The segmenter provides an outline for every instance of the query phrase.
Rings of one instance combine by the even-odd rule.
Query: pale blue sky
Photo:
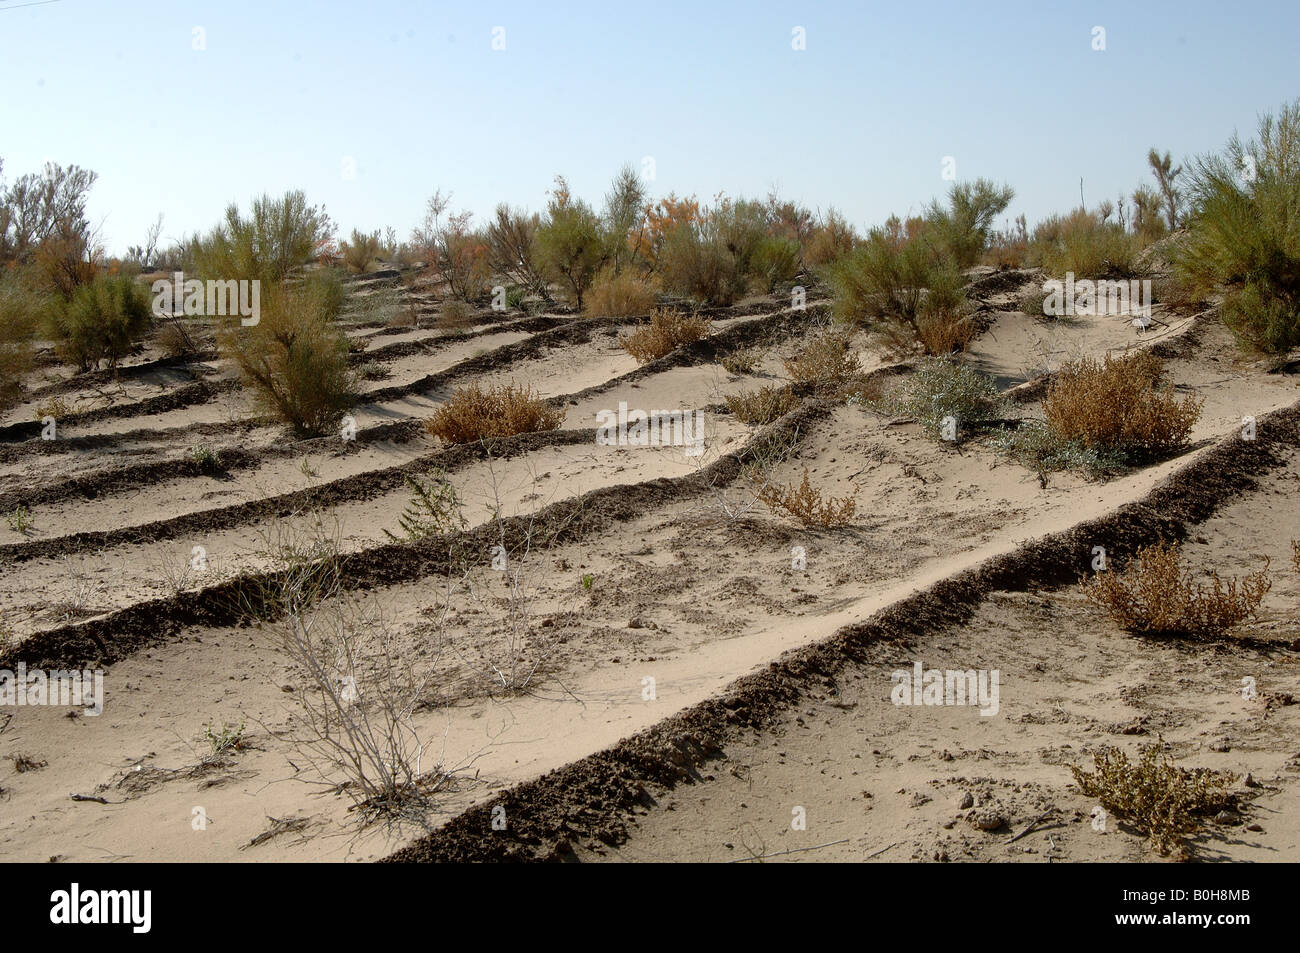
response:
[[[1257,115],[1299,95],[1300,5],[1291,0],[1144,2],[766,2],[501,2],[178,0],[0,0],[0,153],[5,181],[55,159],[99,172],[89,208],[109,250],[120,254],[163,211],[166,239],[212,226],[228,202],[297,187],[326,208],[342,229],[396,227],[404,239],[435,188],[454,191],[454,204],[484,217],[501,199],[539,209],[555,173],[565,173],[575,192],[597,204],[619,165],[654,157],[652,193],[762,195],[772,187],[813,207],[837,206],[860,228],[918,207],[945,188],[940,161],[951,154],[959,178],[992,177],[1018,190],[1009,216],[1024,211],[1031,221],[1077,203],[1081,175],[1089,204],[1131,190],[1146,174],[1145,153],[1154,144],[1180,158],[1219,147],[1233,131],[1252,132]],[[1092,50],[1092,27],[1106,28],[1106,51]],[[795,26],[806,30],[806,50],[790,48]],[[505,51],[491,49],[496,26],[505,28]],[[207,49],[194,50],[194,27],[202,27]],[[354,178],[342,175],[348,156],[357,165]]]

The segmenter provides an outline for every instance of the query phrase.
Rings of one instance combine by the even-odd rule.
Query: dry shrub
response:
[[[666,309],[656,309],[651,316],[650,324],[631,333],[619,337],[619,344],[641,364],[664,357],[677,348],[705,338],[709,332],[709,322],[704,318]]]
[[[476,312],[471,306],[461,300],[452,298],[443,302],[440,311],[439,327],[446,332],[460,333],[474,326],[476,318]]]
[[[195,337],[179,318],[172,318],[165,321],[157,333],[154,341],[165,356],[175,358],[197,353],[200,346]]]
[[[350,273],[361,274],[371,271],[381,252],[381,243],[380,234],[377,230],[369,234],[353,229],[350,241],[342,243],[342,261]]]
[[[1160,375],[1160,361],[1148,353],[1138,352],[1124,357],[1086,358],[1064,365],[1050,385],[1042,407],[1049,427],[1059,439],[1080,443],[1083,447],[1122,451],[1131,456],[1165,455],[1187,446],[1191,429],[1198,418],[1204,400],[1191,395],[1180,401],[1171,391],[1155,389]]]
[[[631,317],[649,314],[655,306],[657,298],[652,283],[626,272],[616,275],[606,271],[597,278],[585,296],[586,311],[589,315],[598,316]]]
[[[784,487],[764,485],[759,489],[758,496],[774,513],[785,513],[801,522],[804,526],[835,527],[848,525],[856,511],[856,489],[851,496],[841,498],[823,497],[821,493],[811,485],[808,471],[805,466],[801,484],[797,488],[792,485]]]
[[[1161,543],[1138,549],[1122,573],[1106,571],[1081,584],[1084,594],[1094,603],[1108,612],[1114,622],[1124,630],[1137,633],[1215,636],[1226,632],[1256,614],[1259,604],[1272,585],[1268,577],[1268,559],[1262,569],[1241,579],[1221,580],[1216,571],[1210,574],[1212,586],[1197,583],[1191,574],[1182,570],[1179,546]]]
[[[918,317],[916,335],[926,354],[940,356],[965,351],[978,333],[978,327],[968,314],[957,311],[946,309]]]
[[[526,386],[511,383],[506,385],[491,385],[485,389],[477,383],[457,389],[424,425],[430,433],[451,444],[464,444],[487,438],[495,438],[557,429],[563,420],[565,412],[556,409]]]
[[[720,362],[726,371],[732,374],[738,375],[755,373],[763,357],[762,351],[752,348],[748,348],[729,353],[722,358]]]
[[[826,395],[839,392],[861,373],[857,355],[851,348],[849,334],[841,331],[822,331],[809,338],[798,352],[782,361],[785,369],[795,386],[809,386],[816,394]]]
[[[763,425],[775,421],[798,405],[798,399],[788,387],[779,387],[770,385],[755,391],[742,391],[734,395],[726,395],[725,400],[730,412],[744,423],[752,425]]]
[[[1235,775],[1203,769],[1187,770],[1174,765],[1163,752],[1161,743],[1143,746],[1138,763],[1131,763],[1121,749],[1108,746],[1094,753],[1095,773],[1090,773],[1071,765],[1071,772],[1085,795],[1097,799],[1106,810],[1133,823],[1147,837],[1151,846],[1163,855],[1181,847],[1182,835],[1196,831],[1203,816],[1215,814],[1232,804],[1234,799],[1228,789],[1236,779]]]

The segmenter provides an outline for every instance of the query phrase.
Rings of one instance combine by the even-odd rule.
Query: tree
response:
[[[487,227],[487,238],[490,264],[493,270],[529,290],[546,295],[546,281],[537,269],[536,238],[541,218],[535,213],[530,214],[525,210],[516,210],[504,203],[497,206],[494,219]]]
[[[566,179],[557,175],[555,188],[548,203],[547,219],[536,232],[540,263],[547,274],[564,287],[578,309],[582,309],[584,293],[605,261],[606,251],[600,220],[588,204],[572,197]]]
[[[1153,147],[1148,153],[1148,162],[1157,181],[1159,190],[1163,200],[1168,228],[1171,232],[1177,227],[1178,209],[1181,193],[1175,186],[1175,180],[1182,170],[1182,166],[1172,167],[1171,155],[1167,150],[1162,157]]]
[[[631,164],[626,164],[616,175],[605,197],[601,221],[605,245],[604,254],[611,266],[614,276],[620,274],[623,268],[632,261],[635,253],[636,236],[633,234],[642,221],[643,208],[646,202],[646,189]]]
[[[72,165],[65,168],[55,163],[47,163],[42,172],[21,176],[8,188],[0,191],[0,264],[12,261],[24,263],[30,260],[37,246],[55,236],[72,240],[81,239],[85,245],[91,244],[92,234],[85,212],[87,196],[97,177],[95,172]]]
[[[294,190],[277,199],[264,195],[254,200],[248,217],[243,216],[235,203],[228,205],[223,222],[214,228],[207,237],[196,241],[195,262],[203,277],[218,279],[260,280],[277,285],[292,272],[312,260],[323,244],[332,241],[334,227],[323,207],[309,205],[302,190]]]

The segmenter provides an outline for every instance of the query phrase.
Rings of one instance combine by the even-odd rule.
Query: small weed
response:
[[[824,498],[820,492],[811,485],[808,471],[805,466],[802,482],[798,488],[793,486],[779,487],[764,485],[758,491],[759,498],[775,513],[783,512],[798,520],[805,526],[836,527],[849,524],[856,510],[856,489],[852,496],[841,498]]]
[[[1156,744],[1143,746],[1137,764],[1130,762],[1123,751],[1110,746],[1094,752],[1095,772],[1090,773],[1071,765],[1071,772],[1085,795],[1097,799],[1106,810],[1130,821],[1147,836],[1149,844],[1163,855],[1181,847],[1183,836],[1198,830],[1203,816],[1214,814],[1233,803],[1228,788],[1236,779],[1234,775],[1202,769],[1188,770],[1174,765],[1164,753],[1162,740]]]
[[[434,473],[430,480],[423,480],[407,475],[404,480],[414,495],[399,519],[399,524],[404,535],[400,537],[385,529],[385,535],[396,542],[402,539],[417,540],[466,528],[466,521],[462,513],[462,503],[453,484],[447,480],[443,472],[439,471]]]
[[[210,758],[219,758],[228,752],[242,750],[244,743],[245,722],[241,721],[238,726],[223,721],[219,728],[210,724],[206,727],[204,738],[210,748]]]
[[[20,504],[4,516],[10,529],[26,536],[34,525],[29,512],[26,507]]]

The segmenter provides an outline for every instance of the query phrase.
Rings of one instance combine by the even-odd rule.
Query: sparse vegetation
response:
[[[754,348],[748,348],[731,352],[723,357],[720,362],[729,373],[739,375],[748,375],[756,372],[763,357],[763,352]]]
[[[66,306],[54,310],[48,331],[56,341],[59,355],[82,371],[91,370],[103,360],[111,370],[146,333],[151,323],[151,311],[149,299],[143,288],[132,277],[100,277],[76,288]]]
[[[209,758],[214,760],[219,759],[231,752],[242,750],[244,744],[245,722],[241,721],[238,725],[223,722],[218,726],[210,724],[205,727],[204,738],[210,749]]]
[[[1187,770],[1174,764],[1164,752],[1162,742],[1142,747],[1137,763],[1131,763],[1124,751],[1108,745],[1094,752],[1094,773],[1071,765],[1072,775],[1084,794],[1099,801],[1104,809],[1130,822],[1147,837],[1150,845],[1163,855],[1181,849],[1184,836],[1196,832],[1205,816],[1215,814],[1232,804],[1231,785],[1236,779],[1234,775],[1202,769]]]
[[[1003,212],[1013,196],[1012,190],[982,179],[972,183],[957,183],[950,189],[946,206],[932,201],[923,216],[903,222],[895,217],[869,232],[866,239],[828,267],[827,276],[835,292],[835,316],[850,325],[875,328],[895,351],[905,351],[917,343],[934,355],[964,349],[976,331],[966,318],[961,270],[975,263],[985,251],[995,217]]]
[[[309,205],[303,191],[291,191],[279,198],[264,195],[252,201],[249,216],[242,215],[236,204],[228,205],[224,220],[205,237],[194,240],[190,251],[195,265],[203,278],[226,280],[260,280],[274,287],[313,259],[332,239],[334,227],[323,208]],[[262,288],[264,298],[272,289]]]
[[[844,526],[850,524],[856,511],[856,490],[849,496],[840,498],[824,497],[820,491],[811,485],[808,470],[805,466],[802,481],[798,487],[791,485],[783,487],[764,485],[759,488],[758,497],[775,513],[784,513],[796,519],[805,526],[827,528]]]
[[[594,281],[586,300],[586,310],[589,315],[600,316],[631,317],[649,314],[656,305],[657,296],[651,283],[628,272],[616,275],[611,271],[604,271]]]
[[[361,274],[370,271],[376,263],[381,251],[381,240],[379,230],[368,234],[353,229],[349,241],[343,243],[340,252],[344,264],[350,273]]]
[[[1211,586],[1201,583],[1182,567],[1180,548],[1173,544],[1158,543],[1138,550],[1121,573],[1111,570],[1098,573],[1081,585],[1086,596],[1109,614],[1113,621],[1125,631],[1144,634],[1213,637],[1226,633],[1253,616],[1271,586],[1266,559],[1264,568],[1239,580],[1231,578],[1225,583],[1215,571],[1210,574]]]
[[[663,357],[680,347],[702,339],[709,334],[709,322],[704,318],[668,309],[656,309],[652,314],[649,324],[619,338],[620,345],[640,363],[644,364]]]
[[[211,474],[218,473],[222,470],[218,452],[207,444],[198,444],[190,447],[187,452],[190,460],[203,472]]]
[[[504,385],[492,384],[485,388],[477,383],[457,389],[425,423],[430,433],[452,444],[462,444],[489,438],[496,438],[558,429],[565,414],[534,393],[531,388],[511,382]]]
[[[34,419],[42,421],[48,417],[58,420],[62,420],[71,414],[72,410],[61,397],[55,396],[41,401],[35,408],[33,414]]]
[[[416,540],[444,534],[452,531],[464,529],[467,524],[462,512],[462,503],[453,485],[440,470],[427,479],[420,479],[406,474],[405,481],[413,496],[398,520],[403,536],[398,536],[385,529],[385,535],[392,540],[407,539]]]
[[[989,425],[1005,416],[1007,407],[993,380],[969,365],[938,358],[925,358],[898,391],[883,398],[879,403],[884,411],[914,418],[931,437],[943,437],[946,419],[954,424],[956,443],[965,440],[974,429]]]
[[[25,390],[24,377],[32,368],[32,341],[46,303],[39,295],[21,286],[17,280],[0,277],[0,413],[19,402]]]
[[[1119,222],[1111,219],[1113,207],[1107,204],[1096,210],[1077,209],[1067,215],[1052,215],[1035,227],[1031,248],[1031,258],[1051,276],[1064,277],[1069,271],[1081,278],[1125,278],[1137,274],[1138,241]]]
[[[12,531],[25,535],[31,530],[33,523],[29,512],[26,507],[20,504],[5,514],[6,523]]]

